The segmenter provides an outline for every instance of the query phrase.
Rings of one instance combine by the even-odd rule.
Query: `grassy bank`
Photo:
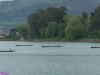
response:
[[[50,38],[46,39],[35,39],[30,41],[39,42],[50,41],[52,41],[50,42],[55,41],[68,42],[100,42],[100,39],[81,39],[73,40],[69,40],[65,38]],[[26,40],[29,41],[31,40]]]
[[[18,39],[7,39],[1,38],[0,41],[25,41],[38,42],[44,42],[48,41],[53,42],[51,41],[55,42],[53,41],[64,42],[100,42],[100,39],[81,39],[73,40],[69,40],[65,38],[49,38],[45,39],[41,38],[29,40],[30,39],[19,40],[21,39],[16,40]]]

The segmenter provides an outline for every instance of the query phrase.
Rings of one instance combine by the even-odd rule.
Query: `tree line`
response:
[[[100,38],[100,4],[97,8],[96,7],[92,13],[88,16],[87,12],[85,11],[82,12],[82,15],[78,16],[68,14],[68,9],[64,6],[60,6],[59,8],[55,7],[49,7],[46,9],[45,10],[39,9],[34,13],[33,14],[29,14],[28,19],[28,21],[26,25],[18,26],[20,27],[10,29],[10,35],[5,37],[8,38],[14,38],[16,37],[17,39],[21,36],[25,38],[26,39],[37,39],[44,38],[42,39],[53,38],[65,38],[67,40],[72,40],[88,38],[91,39],[96,39]],[[16,32],[19,32],[20,35],[16,35]]]

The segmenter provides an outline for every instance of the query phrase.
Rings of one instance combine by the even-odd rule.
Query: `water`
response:
[[[92,46],[100,46],[100,43],[96,43],[80,42],[27,42],[11,41],[13,42],[5,41],[0,41],[0,49],[5,50],[3,49],[8,50],[10,48],[14,50],[16,50],[16,52],[6,53],[0,53],[0,72],[4,72],[8,71],[9,73],[9,75],[100,75],[100,48],[94,49],[89,48]],[[41,45],[60,45],[65,47],[48,48],[42,48]],[[21,44],[34,45],[32,46],[14,46],[17,44]]]

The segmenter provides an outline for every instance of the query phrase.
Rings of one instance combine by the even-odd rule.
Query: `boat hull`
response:
[[[34,46],[32,45],[15,45],[18,46]]]
[[[93,48],[100,48],[100,47],[90,47]]]
[[[60,45],[56,46],[40,46],[43,47],[64,47],[62,46],[58,46]]]
[[[15,50],[1,50],[0,52],[15,52]]]

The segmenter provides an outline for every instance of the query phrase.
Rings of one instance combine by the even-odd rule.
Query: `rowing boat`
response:
[[[34,46],[32,45],[15,45],[18,46]]]
[[[41,44],[41,47],[64,47],[62,46],[58,46],[60,45],[54,46],[42,46]]]
[[[0,52],[15,52],[15,50],[0,50]]]
[[[96,46],[92,46],[91,48],[100,48],[100,47]]]

